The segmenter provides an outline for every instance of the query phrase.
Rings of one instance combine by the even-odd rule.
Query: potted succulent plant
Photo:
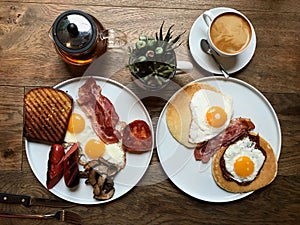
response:
[[[163,35],[163,31],[164,21],[160,27],[159,33],[158,31],[154,36],[148,36],[144,34],[140,34],[139,39],[136,43],[134,47],[129,47],[129,64],[128,66],[132,75],[142,84],[142,86],[148,89],[159,89],[163,87],[167,84],[169,80],[173,78],[176,72],[176,55],[174,50],[181,45],[181,43],[177,44],[181,37],[185,32],[180,34],[174,38],[172,37],[173,33],[172,29],[174,25],[170,26],[165,36]]]

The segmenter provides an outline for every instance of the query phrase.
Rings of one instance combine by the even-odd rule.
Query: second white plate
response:
[[[253,192],[243,193],[233,193],[227,192],[220,188],[214,181],[211,171],[211,160],[206,164],[195,160],[193,154],[193,149],[188,149],[175,140],[169,131],[166,121],[166,113],[167,103],[161,114],[157,125],[156,140],[158,155],[163,168],[170,180],[180,189],[186,193],[198,199],[213,202],[227,202],[243,198]],[[267,140],[273,149],[278,160],[281,149],[281,131],[279,121],[273,108],[264,95],[252,86],[240,80],[234,78],[226,79],[222,77],[208,77],[193,81],[209,84],[219,89],[224,94],[233,97],[233,109],[234,111],[233,118],[242,117],[251,119],[256,126],[254,131],[258,133]]]

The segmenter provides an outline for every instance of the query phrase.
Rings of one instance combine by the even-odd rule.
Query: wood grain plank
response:
[[[22,167],[22,162],[23,158],[22,157],[22,132],[14,132],[0,131],[0,141],[1,145],[0,152],[0,160],[1,170],[4,171],[12,170],[15,171],[20,171]]]
[[[122,198],[122,201],[116,201],[112,207],[116,207],[125,208],[130,207],[130,216],[124,211],[120,216],[119,212],[111,212],[109,205],[101,210],[106,221],[111,221],[118,224],[125,220],[121,219],[125,217],[128,224],[133,224],[137,221],[143,221],[148,224],[197,224],[201,221],[209,221],[208,224],[230,224],[238,222],[240,224],[249,224],[249,221],[260,224],[272,223],[274,213],[279,212],[283,213],[283,217],[277,218],[278,224],[286,223],[291,224],[299,218],[296,208],[292,207],[290,214],[284,214],[285,208],[290,204],[296,206],[299,196],[291,200],[292,196],[298,192],[296,182],[300,180],[297,178],[290,182],[283,177],[278,177],[275,183],[271,183],[272,187],[267,187],[263,190],[254,193],[241,201],[231,203],[219,204],[212,204],[208,202],[203,202],[186,195],[178,189],[168,180],[152,186],[141,186],[136,188]],[[290,191],[286,199],[276,195],[284,190],[280,183],[288,186]],[[279,204],[274,207],[269,204],[269,198],[276,198]],[[259,203],[262,210],[256,210]],[[88,221],[92,224],[97,224],[96,221]],[[235,215],[243,215],[243,217],[238,217]],[[143,204],[143,210],[140,208]],[[148,204],[144,205],[145,201]]]
[[[1,145],[0,152],[0,160],[1,170],[21,170],[22,158],[22,149],[23,115],[23,101],[24,89],[20,87],[0,86],[0,121],[1,119],[0,128],[0,141]]]
[[[300,81],[298,77],[300,62],[299,32],[300,28],[300,2],[292,0],[279,1],[265,0],[217,1],[191,0],[160,1],[118,0],[114,1],[104,0],[67,1],[31,0],[2,0],[0,7],[0,145],[0,191],[49,198],[59,199],[40,184],[34,175],[27,160],[22,136],[23,124],[23,96],[29,89],[39,86],[52,86],[67,79],[84,74],[106,76],[124,84],[140,97],[150,114],[155,128],[162,109],[174,92],[192,80],[211,75],[197,65],[190,54],[188,43],[189,31],[193,23],[201,13],[210,8],[224,6],[235,8],[244,13],[251,21],[255,28],[257,39],[255,55],[247,66],[232,76],[249,83],[262,92],[274,107],[280,122],[282,134],[282,147],[278,167],[278,175],[271,184],[238,201],[218,204],[202,201],[191,197],[180,190],[168,179],[161,165],[155,148],[150,165],[145,175],[135,188],[120,198],[110,203],[90,206],[74,204],[71,210],[80,213],[83,218],[83,224],[222,224],[299,224],[300,192],[300,155],[298,149],[300,138]],[[48,36],[48,32],[53,22],[58,15],[69,9],[79,9],[96,16],[106,27],[122,30],[127,34],[129,43],[134,43],[140,33],[153,34],[158,30],[161,23],[164,19],[167,26],[174,24],[175,33],[187,30],[183,38],[183,45],[176,51],[178,59],[191,61],[195,68],[191,73],[176,76],[172,83],[159,93],[144,91],[135,85],[127,68],[127,46],[121,51],[109,51],[88,68],[70,68],[59,58]],[[12,206],[0,203],[0,210],[24,213],[43,213],[56,212],[55,208]],[[0,218],[0,224],[10,225],[21,224],[62,224],[56,221],[26,220]]]
[[[225,2],[223,1],[210,1],[210,2],[202,0],[189,0],[185,1],[177,0],[174,1],[170,0],[162,1],[150,0],[146,1],[134,0],[118,0],[114,1],[106,0],[99,1],[95,0],[87,0],[82,3],[81,1],[71,0],[67,2],[70,5],[75,5],[72,7],[80,7],[84,4],[85,5],[99,6],[120,7],[130,7],[147,8],[151,8],[155,11],[157,8],[180,9],[187,9],[191,10],[208,9],[216,7],[228,7],[235,8],[239,10],[252,11],[263,11],[286,12],[298,12],[297,10],[300,6],[299,2],[291,0],[279,1],[274,1],[270,0],[264,1],[256,0],[245,2],[230,0]],[[20,0],[17,2],[28,3],[32,3],[53,4],[53,2],[46,0]],[[67,3],[62,0],[58,0],[54,3],[57,4],[63,5]],[[14,0],[5,0],[5,2],[10,2],[13,6],[16,1]]]
[[[299,176],[278,176],[272,184],[239,201],[221,204],[214,204],[195,199],[185,194],[172,184],[170,180],[165,180],[152,185],[137,186],[124,196],[110,204],[85,207],[77,205],[71,210],[80,213],[83,217],[83,224],[99,224],[97,218],[101,215],[101,221],[109,221],[108,224],[120,224],[126,222],[126,224],[135,224],[139,221],[148,224],[193,224],[202,221],[209,221],[209,224],[230,224],[238,222],[240,224],[249,224],[249,222],[257,224],[263,224],[274,223],[273,215],[280,212],[280,217],[276,218],[275,224],[294,224],[299,218],[298,210],[299,198]],[[41,189],[30,173],[8,173],[0,172],[0,179],[14,178],[19,181],[14,187],[0,183],[0,189],[3,191],[40,197],[48,196],[45,189]],[[17,207],[13,209],[18,212],[51,212],[56,210],[45,207],[32,207],[28,210],[21,207]],[[276,200],[277,204],[275,205],[269,203],[271,199]],[[9,209],[6,204],[1,204],[2,209]],[[29,178],[33,181],[29,184],[24,185]],[[45,224],[34,221],[27,224]],[[50,194],[51,198],[56,198],[56,197]],[[238,217],[235,215],[243,215],[243,217]],[[257,209],[259,204],[259,211]]]
[[[20,87],[0,86],[0,120],[1,118],[0,130],[9,132],[22,131],[23,119],[23,104],[24,88]]]
[[[282,146],[281,153],[279,161],[279,169],[278,174],[293,175],[299,174],[300,162],[300,156],[297,149],[300,143],[300,94],[275,94],[275,95],[266,93],[266,96],[272,105],[273,105],[274,109],[278,116],[281,127],[282,137]]]
[[[2,16],[1,22],[0,43],[0,56],[1,64],[0,73],[8,73],[11,75],[5,78],[6,82],[11,85],[20,85],[20,78],[23,85],[29,86],[54,85],[61,81],[72,77],[72,74],[68,68],[60,59],[56,53],[47,35],[52,23],[59,14],[66,10],[65,6],[50,5],[31,3],[33,4],[16,4],[15,10],[8,10],[11,4],[3,3],[7,5],[0,8]],[[297,29],[299,31],[299,24],[300,14],[294,14],[284,13],[280,14],[262,12],[247,12],[247,16],[252,20],[257,32],[257,49],[255,54],[249,65],[243,70],[234,75],[254,85],[264,92],[271,92],[276,89],[283,93],[294,93],[299,91],[299,80],[294,80],[293,76],[287,76],[287,74],[293,74],[297,71],[300,60]],[[161,24],[162,20],[166,20],[166,25],[176,24],[175,29],[178,33],[183,30],[189,31],[190,28],[195,20],[203,11],[176,9],[159,9],[153,10],[148,8],[142,9],[97,6],[89,7],[80,6],[79,9],[83,9],[87,12],[95,16],[105,24],[105,26],[122,30],[128,35],[128,39],[130,43],[135,42],[140,32],[155,33]],[[179,59],[193,61],[187,47],[188,39],[188,31],[183,38],[184,44],[177,52]],[[7,18],[12,17],[11,13],[16,17],[16,22],[7,23]],[[268,29],[265,29],[266,20],[269,30],[276,30],[275,35],[269,35]],[[203,76],[202,72],[195,71],[195,77],[199,77]],[[274,80],[271,85],[264,85],[269,79]],[[12,37],[19,37],[11,44]],[[277,16],[280,16],[281,20],[276,20]],[[283,75],[286,79],[280,80]],[[30,49],[31,54],[28,54],[28,49]],[[3,82],[3,76],[1,76],[1,82]],[[113,18],[108,15],[115,15]],[[25,73],[27,76],[20,76]],[[125,59],[124,67],[127,63]]]

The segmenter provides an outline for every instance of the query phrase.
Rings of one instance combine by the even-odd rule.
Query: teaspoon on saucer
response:
[[[229,78],[229,74],[228,73],[221,64],[215,56],[214,57],[213,50],[206,39],[201,39],[200,46],[201,44],[201,49],[206,53],[212,56],[212,57],[218,66],[220,70],[224,76],[225,78]]]

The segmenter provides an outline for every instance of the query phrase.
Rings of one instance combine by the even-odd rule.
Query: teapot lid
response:
[[[70,10],[65,12],[58,16],[53,25],[52,31],[52,35],[56,45],[60,48],[66,52],[73,53],[81,53],[86,51],[95,43],[97,35],[97,30],[94,22],[91,16],[81,11],[77,10]]]

